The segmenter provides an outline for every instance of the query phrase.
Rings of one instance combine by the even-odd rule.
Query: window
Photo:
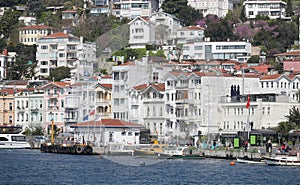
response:
[[[109,142],[114,142],[114,137],[113,139],[114,133],[115,132],[109,132]]]
[[[48,46],[46,45],[42,45],[41,48],[41,50],[47,50],[48,48]]]
[[[158,72],[154,72],[153,75],[153,81],[158,81]]]

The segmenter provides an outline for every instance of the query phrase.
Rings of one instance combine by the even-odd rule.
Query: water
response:
[[[299,184],[300,167],[269,166],[262,164],[251,165],[249,164],[237,164],[233,166],[229,166],[230,160],[211,159],[189,160],[160,160],[153,158],[121,157],[112,157],[100,159],[98,155],[86,156],[42,153],[38,150],[10,150],[4,149],[0,151],[0,184],[10,184],[14,185],[25,184],[84,184],[88,185],[99,184],[144,184],[180,185],[191,184],[286,184]]]

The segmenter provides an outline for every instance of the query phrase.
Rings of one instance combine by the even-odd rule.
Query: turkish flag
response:
[[[247,110],[250,106],[250,93],[249,93],[246,106]]]

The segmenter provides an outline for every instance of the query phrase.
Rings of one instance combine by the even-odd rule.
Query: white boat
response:
[[[16,149],[31,148],[30,144],[26,141],[26,136],[22,134],[18,133],[20,134],[0,134],[0,149]]]
[[[30,144],[26,141],[26,136],[20,132],[20,127],[18,127],[2,126],[0,129],[0,149],[20,149],[31,148]]]
[[[266,164],[265,160],[253,160],[249,159],[237,158],[237,163],[241,163],[252,164]]]
[[[277,155],[273,157],[264,157],[264,161],[265,160],[267,165],[271,165],[288,166],[300,166],[300,152],[299,152],[295,155]]]
[[[204,159],[205,157],[203,155],[196,152],[196,153],[193,152],[195,151],[191,148],[187,146],[183,146],[175,147],[169,146],[171,147],[166,148],[163,152],[159,153],[157,153],[158,158],[176,159]]]

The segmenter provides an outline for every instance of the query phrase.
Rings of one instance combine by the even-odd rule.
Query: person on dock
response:
[[[266,151],[270,153],[272,152],[272,141],[269,139],[266,145]]]
[[[248,147],[248,141],[246,139],[244,143],[244,148],[247,153]]]
[[[295,138],[293,136],[292,141],[293,150],[295,147]]]

